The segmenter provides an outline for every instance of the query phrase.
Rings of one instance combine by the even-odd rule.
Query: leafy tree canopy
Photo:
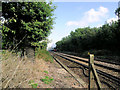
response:
[[[3,43],[8,47],[12,46],[10,47],[12,48],[22,40],[22,42],[18,45],[18,49],[23,49],[27,46],[39,46],[41,45],[40,41],[43,40],[47,39],[45,38],[50,34],[50,30],[54,27],[52,26],[54,22],[53,11],[54,11],[56,7],[54,5],[53,6],[51,1],[50,3],[44,2],[3,2],[2,5],[2,15],[5,19],[5,23],[4,23],[2,32],[3,38]]]
[[[95,28],[85,27],[87,28],[79,28],[74,31],[74,32],[72,31],[69,36],[65,37],[60,41],[57,42],[56,45],[57,50],[62,51],[68,51],[80,53],[80,52],[92,49],[99,50],[105,49],[108,50],[115,51],[119,51],[120,49],[120,41],[119,43],[120,39],[120,32],[119,23],[117,22],[113,22],[110,24],[106,24],[101,27]]]
[[[120,15],[120,7],[115,10],[115,14],[118,16],[119,13]]]

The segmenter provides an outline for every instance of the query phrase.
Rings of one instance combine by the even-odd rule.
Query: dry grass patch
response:
[[[20,55],[16,55],[9,52],[7,52],[2,55],[2,59],[0,60],[2,64],[2,88],[30,88],[34,87],[30,84],[29,83],[30,80],[34,80],[35,83],[39,83],[41,77],[45,69],[45,68],[49,68],[45,65],[45,61],[41,59],[35,59],[35,60],[34,64],[33,62],[29,60],[29,58],[22,59],[18,56]]]

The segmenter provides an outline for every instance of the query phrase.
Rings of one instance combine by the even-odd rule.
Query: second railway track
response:
[[[117,66],[115,65],[112,66],[110,63],[108,66],[106,62],[104,65],[102,61],[102,63],[98,61],[95,61],[95,67],[97,72],[100,77],[101,78],[103,78],[99,80],[103,80],[102,79],[104,80],[100,82],[103,83],[107,85],[109,87],[111,87],[115,89],[116,88],[120,88],[120,71],[119,67],[120,67],[118,64]],[[66,59],[63,61],[64,63],[68,61],[73,63],[76,64],[75,67],[76,69],[75,69],[77,73],[77,69],[81,67],[76,66],[79,65],[83,67],[82,68],[83,69],[84,68],[88,69],[88,60],[88,59],[78,57],[66,54],[55,52],[53,53],[52,51],[53,56],[59,58],[59,59],[62,58]],[[66,64],[69,68],[75,68],[70,66],[69,67],[69,63],[68,65]],[[87,80],[89,79],[86,77],[87,79],[84,81],[89,82]],[[88,71],[87,69],[87,74],[88,72]],[[84,70],[83,71],[85,74]],[[87,76],[86,74],[85,76]]]

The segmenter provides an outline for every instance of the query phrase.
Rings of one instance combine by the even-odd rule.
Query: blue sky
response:
[[[54,2],[54,5],[58,6],[57,7],[55,11],[54,12],[55,15],[54,16],[56,17],[54,26],[53,30],[50,31],[52,32],[48,38],[51,42],[48,45],[48,47],[52,47],[55,46],[55,43],[60,40],[64,37],[70,34],[70,32],[75,30],[77,28],[81,28],[89,26],[92,27],[98,27],[104,24],[106,20],[108,23],[112,20],[117,20],[117,16],[116,18],[114,11],[115,13],[115,11],[118,6],[118,2]]]

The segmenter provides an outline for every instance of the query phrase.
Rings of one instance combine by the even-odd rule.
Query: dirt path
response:
[[[82,88],[82,87],[69,73],[65,70],[54,60],[54,63],[46,62],[43,61],[48,68],[44,68],[45,71],[48,71],[48,74],[44,73],[45,74],[40,77],[43,78],[44,76],[48,76],[53,78],[54,80],[49,84],[45,84],[44,82],[40,81],[38,87],[41,88]]]

